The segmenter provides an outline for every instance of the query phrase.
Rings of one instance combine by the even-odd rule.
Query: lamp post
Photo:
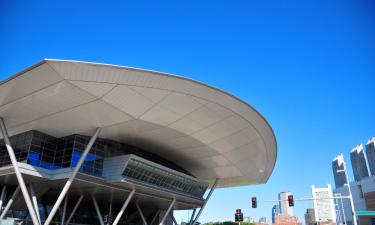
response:
[[[346,177],[346,181],[348,181],[343,185],[346,185],[348,187],[349,197],[350,202],[351,206],[352,215],[353,225],[357,225],[357,222],[355,212],[354,204],[352,195],[350,186],[349,179],[347,171],[345,159],[343,162],[343,170],[337,170],[337,172],[344,172]]]

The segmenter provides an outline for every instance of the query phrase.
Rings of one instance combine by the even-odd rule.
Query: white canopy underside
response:
[[[265,183],[273,170],[277,154],[277,148],[274,133],[265,119],[248,104],[220,90],[186,78],[151,71],[111,65],[59,60],[45,60],[0,83],[0,117],[3,117],[11,135],[34,129],[58,137],[74,134],[92,135],[95,127],[103,127],[100,137],[111,139],[139,147],[174,162],[190,172],[198,178],[211,182],[216,178],[220,178],[219,187],[237,186],[250,184]]]

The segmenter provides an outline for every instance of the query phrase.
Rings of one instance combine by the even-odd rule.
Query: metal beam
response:
[[[100,132],[101,128],[96,128],[96,130],[94,134],[91,138],[77,164],[71,176],[66,183],[50,213],[45,222],[44,225],[49,225],[56,213],[60,206],[68,191],[76,176],[84,162],[85,159],[92,147],[97,137]]]
[[[173,221],[175,225],[179,225],[178,224],[173,214],[174,213],[170,213],[171,218]]]
[[[6,186],[4,185],[2,189],[1,195],[0,198],[0,213],[2,208],[3,203],[5,200]]]
[[[40,224],[41,224],[41,219],[40,217],[38,204],[36,195],[34,190],[33,185],[31,182],[29,186],[32,199],[35,211]]]
[[[160,208],[155,214],[149,225],[153,225],[157,217],[160,213]]]
[[[104,223],[102,215],[100,211],[100,209],[94,195],[92,193],[91,197],[94,204],[95,209],[97,214],[98,219],[100,223],[100,225],[104,225]]]
[[[66,225],[69,225],[70,222],[79,206],[84,197],[84,195],[81,195],[74,207],[69,217],[66,222]]]
[[[112,225],[117,225],[121,218],[129,203],[133,196],[135,192],[135,190],[134,188],[128,196],[124,203]]]
[[[35,212],[34,209],[30,196],[27,189],[23,178],[18,166],[18,163],[13,149],[11,145],[6,127],[3,118],[0,118],[0,128],[6,147],[12,164],[18,181],[20,187],[24,198],[30,215],[33,223],[35,225],[39,225],[39,221]]]
[[[195,225],[195,224],[199,218],[208,201],[209,200],[211,195],[215,189],[218,181],[219,180],[217,177],[212,187],[211,188],[210,192],[208,194],[203,205],[200,209],[197,215],[192,224]]]
[[[189,224],[190,225],[192,225],[194,217],[196,212],[196,207],[193,211],[192,216],[191,214],[191,218]]]
[[[167,210],[165,214],[159,224],[159,225],[163,225],[166,219],[173,207],[176,201],[176,199],[174,198]]]
[[[20,186],[17,186],[17,187],[13,193],[7,204],[2,212],[0,216],[0,221],[4,219],[6,215],[7,212],[13,203],[15,198],[16,198],[20,190]]]
[[[66,210],[68,202],[68,196],[66,196],[64,202],[63,211],[61,221],[61,225],[64,225],[66,213]]]
[[[136,207],[141,217],[142,221],[144,225],[148,225],[147,222],[146,218],[145,218],[143,213],[138,203],[139,202],[134,203],[136,204]]]

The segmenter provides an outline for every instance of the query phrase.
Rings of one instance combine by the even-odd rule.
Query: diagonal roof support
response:
[[[91,196],[97,215],[100,225],[104,225],[104,223],[102,215],[100,211],[100,209],[96,199],[94,195],[93,193]]]
[[[177,225],[178,225],[177,221],[174,216],[173,213],[170,213],[171,219],[172,219],[174,224]]]
[[[12,164],[22,193],[24,198],[31,218],[34,225],[38,225],[40,224],[38,219],[32,202],[22,175],[19,169],[17,160],[13,149],[11,144],[5,124],[3,118],[0,118],[0,128],[6,147],[7,150]]]
[[[156,219],[160,213],[160,209],[158,210],[157,211],[151,221],[149,225],[153,225]]]
[[[84,195],[81,195],[74,207],[70,215],[65,224],[68,225],[69,225],[69,224],[73,217],[80,204],[84,197]]]
[[[56,213],[60,206],[68,191],[76,176],[84,162],[95,141],[101,130],[101,128],[96,128],[96,130],[94,134],[91,138],[77,164],[71,176],[66,183],[50,213],[45,222],[44,225],[49,225],[51,222]]]
[[[203,205],[200,209],[197,215],[192,224],[195,225],[195,224],[199,218],[202,212],[205,207],[211,196],[211,195],[215,189],[219,179],[217,178],[216,178],[214,183],[213,186],[212,186],[210,191],[207,196]]]
[[[115,219],[112,225],[117,225],[121,218],[121,217],[126,209],[135,192],[135,189],[133,189],[127,198]]]
[[[162,219],[159,224],[159,225],[163,225],[167,217],[171,211],[176,201],[176,200],[174,197],[170,205],[164,215]]]
[[[61,225],[64,225],[66,214],[66,210],[68,202],[68,196],[66,196],[64,202],[63,211],[61,221]]]
[[[138,211],[141,217],[142,221],[144,225],[148,225],[146,218],[145,218],[143,213],[137,201],[135,204]]]
[[[3,203],[5,200],[6,190],[6,186],[4,185],[2,189],[0,200],[0,213],[2,208]]]
[[[20,188],[20,186],[17,186],[17,187],[13,193],[11,197],[8,201],[8,202],[5,207],[0,216],[0,221],[4,219],[6,215],[7,212],[13,203],[15,198],[16,198],[19,192]]]
[[[36,192],[35,194],[34,188],[32,183],[31,182],[29,186],[30,190],[31,196],[35,211],[40,224],[41,224],[41,219],[40,217],[38,204],[37,199]]]
[[[197,208],[196,207],[193,211],[192,216],[191,214],[191,218],[189,224],[190,225],[192,225],[193,221],[196,211]]]

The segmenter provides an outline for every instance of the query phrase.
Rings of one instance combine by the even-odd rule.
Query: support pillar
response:
[[[189,224],[190,225],[192,225],[194,217],[196,212],[196,207],[193,211],[192,216],[191,214],[191,218]]]
[[[34,207],[39,223],[41,224],[41,219],[40,217],[38,204],[36,195],[34,190],[33,185],[31,182],[29,186],[32,199]]]
[[[85,196],[81,195],[74,207],[69,217],[66,222],[66,225],[69,225],[70,222],[79,206],[84,197]]]
[[[63,211],[61,221],[61,225],[64,225],[66,213],[66,210],[68,202],[68,196],[66,196],[64,202]]]
[[[112,225],[117,225],[121,218],[121,217],[126,209],[135,192],[135,189],[133,189],[127,198],[115,219]]]
[[[66,183],[50,213],[45,222],[44,225],[49,225],[56,213],[60,206],[68,191],[76,176],[84,162],[85,159],[92,147],[97,137],[100,132],[101,128],[97,128],[94,134],[91,138],[83,153],[78,162],[71,176]]]
[[[173,207],[176,201],[176,199],[174,198],[167,210],[165,214],[159,224],[159,225],[163,225],[166,219]]]
[[[13,193],[7,204],[2,212],[0,216],[0,221],[4,219],[5,217],[7,212],[13,203],[15,198],[16,198],[20,190],[20,186],[18,186]]]
[[[33,223],[35,225],[39,225],[39,221],[36,214],[29,194],[27,189],[22,175],[19,169],[17,160],[13,149],[11,145],[6,127],[3,118],[0,118],[0,128],[9,156],[15,172],[20,188],[24,198],[30,215]]]
[[[2,208],[3,203],[5,200],[6,186],[4,185],[2,189],[1,195],[0,198],[0,213]]]
[[[175,225],[179,225],[178,224],[173,214],[173,211],[170,215]]]
[[[203,205],[200,209],[197,215],[192,224],[195,225],[195,224],[199,218],[208,201],[209,200],[211,195],[215,189],[218,181],[219,179],[217,178],[214,183],[208,195],[207,196],[205,201]]]
[[[92,193],[91,197],[94,204],[95,209],[97,214],[98,219],[100,223],[100,225],[104,225],[104,223],[102,215],[100,211],[100,209],[96,200],[93,194]]]
[[[136,207],[141,217],[142,221],[144,225],[148,225],[147,222],[146,218],[145,218],[143,213],[137,201],[136,203]]]
[[[160,213],[160,208],[155,214],[149,225],[153,225],[156,219]]]

